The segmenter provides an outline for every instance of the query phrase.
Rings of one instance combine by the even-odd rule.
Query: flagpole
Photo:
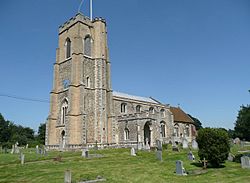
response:
[[[90,0],[90,19],[92,22],[92,0]]]

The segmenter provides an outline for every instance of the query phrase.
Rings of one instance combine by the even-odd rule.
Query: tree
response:
[[[199,119],[196,118],[189,114],[187,115],[194,121],[194,125],[195,125],[197,131],[202,128],[203,128],[202,125],[202,124]]]
[[[246,105],[248,106],[242,106],[239,112],[238,113],[237,119],[236,121],[234,131],[235,129],[235,135],[241,139],[250,140],[250,105]]]
[[[213,167],[217,167],[227,159],[230,148],[228,133],[223,129],[219,128],[203,128],[198,131],[197,141],[199,149],[198,154],[200,158],[201,159],[205,158]]]
[[[45,139],[46,125],[45,123],[41,123],[38,130],[38,139],[39,143],[44,144],[45,144]]]

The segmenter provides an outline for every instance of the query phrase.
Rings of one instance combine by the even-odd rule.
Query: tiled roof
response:
[[[153,103],[158,104],[160,103],[156,101],[149,97],[143,97],[131,95],[124,93],[113,91],[113,96],[118,97],[129,99],[141,101]]]
[[[190,123],[194,123],[194,122],[181,108],[177,107],[170,107],[170,110],[173,114],[174,118],[174,122],[179,122]]]

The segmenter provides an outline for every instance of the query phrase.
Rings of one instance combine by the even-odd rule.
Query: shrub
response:
[[[227,159],[230,149],[229,138],[227,133],[225,130],[216,128],[203,128],[198,131],[197,141],[199,149],[198,154],[200,158],[201,159],[205,158],[212,166],[213,167],[217,167]]]

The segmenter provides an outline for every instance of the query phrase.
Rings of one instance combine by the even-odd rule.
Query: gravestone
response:
[[[40,146],[36,145],[36,154],[39,154],[39,147]]]
[[[11,155],[12,154],[14,153],[14,145],[12,145]]]
[[[242,156],[241,159],[241,167],[244,168],[250,168],[250,158],[247,156]]]
[[[176,163],[176,174],[179,175],[187,175],[183,166],[183,162],[181,160],[177,160]]]
[[[135,150],[132,146],[131,151],[131,156],[136,156]]]
[[[239,138],[238,137],[234,139],[234,143],[236,144],[240,144],[240,142],[241,142]]]
[[[175,142],[172,144],[172,151],[180,152],[179,151],[179,149]]]
[[[24,164],[25,156],[22,152],[20,156],[21,161],[21,165],[23,165]]]
[[[26,144],[26,149],[28,149],[29,145],[30,144]]]
[[[196,150],[197,148],[198,150],[198,144],[196,140],[194,138],[192,141],[192,148]]]
[[[233,161],[235,157],[232,153],[229,153],[228,155],[228,159],[227,157],[228,161],[234,162]]]
[[[158,151],[162,151],[162,141],[160,140],[156,140],[156,147]]]
[[[183,149],[187,149],[188,147],[188,143],[187,139],[184,138],[183,141],[182,145],[183,143]]]
[[[65,173],[64,179],[64,183],[71,183],[71,171],[70,170],[66,170]]]
[[[162,161],[162,151],[157,150],[156,153],[156,158],[160,161]]]
[[[191,151],[190,150],[188,154],[188,158],[190,161],[194,161],[195,159],[195,157]]]
[[[140,150],[142,149],[142,143],[140,142],[138,142],[137,146],[139,151]]]
[[[150,148],[148,138],[146,138],[145,146],[145,150],[150,150]]]
[[[88,149],[83,149],[82,152],[82,157],[88,158],[89,154],[89,153]]]

